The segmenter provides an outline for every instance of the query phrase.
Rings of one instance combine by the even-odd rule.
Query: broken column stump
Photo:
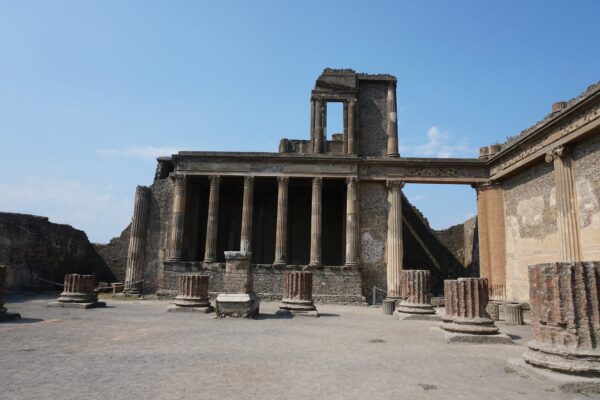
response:
[[[446,314],[442,319],[441,327],[445,332],[445,338],[447,342],[495,343],[513,343],[509,336],[500,333],[493,320],[487,317],[486,308],[489,300],[488,281],[484,278],[459,278],[458,280],[445,280],[445,292]]]
[[[427,270],[404,270],[402,273],[402,285],[401,283],[402,300],[400,301],[396,310],[398,316],[402,319],[431,319],[435,314],[435,310],[431,302],[431,272]]]
[[[524,325],[523,310],[523,306],[519,303],[506,302],[504,308],[504,317],[507,325]]]
[[[280,310],[276,313],[280,315],[301,316],[319,316],[316,307],[312,298],[312,287],[313,277],[311,272],[301,271],[285,271],[283,277],[283,297],[279,306]]]
[[[396,304],[396,300],[394,299],[389,299],[387,298],[382,301],[382,306],[383,314],[386,315],[393,315],[395,310]]]
[[[168,307],[166,311],[173,312],[192,312],[211,313],[215,309],[211,306],[208,294],[209,276],[200,274],[182,274],[179,278],[179,287],[178,294],[174,300],[174,304]]]
[[[224,277],[224,293],[219,294],[216,301],[216,312],[219,317],[236,317],[253,318],[257,316],[259,312],[259,299],[253,291],[253,282],[250,259],[252,253],[239,251],[225,251],[226,265],[226,269]]]
[[[4,289],[6,281],[6,266],[0,266],[0,318],[0,322],[5,321],[20,319],[21,315],[17,313],[11,313],[7,312],[7,310],[4,306],[4,302],[1,297],[4,292]]]
[[[105,307],[106,303],[98,301],[98,296],[95,290],[96,283],[96,279],[94,275],[66,274],[64,280],[64,289],[57,301],[48,303],[47,306],[52,307],[57,307],[80,308],[85,309],[101,307]]]

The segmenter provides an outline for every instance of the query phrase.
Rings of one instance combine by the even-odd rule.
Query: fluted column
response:
[[[184,227],[186,197],[186,183],[184,175],[170,175],[173,183],[173,196],[172,217],[170,243],[170,251],[169,260],[177,261],[182,259]]]
[[[322,178],[318,177],[314,177],[312,183],[312,191],[311,214],[311,242],[310,261],[310,265],[318,266],[322,264],[321,255],[321,248],[322,200]]]
[[[143,279],[145,263],[145,249],[149,215],[150,189],[144,186],[137,186],[135,195],[134,212],[131,224],[130,237],[126,269],[126,275],[124,285],[124,291],[130,293],[141,293],[142,284],[141,280]]]
[[[314,153],[315,141],[315,131],[316,133],[315,124],[315,118],[316,114],[315,112],[316,104],[316,100],[311,98],[310,103],[310,152]]]
[[[314,135],[313,152],[314,154],[322,153],[323,141],[323,135],[324,137],[323,128],[323,101],[320,99],[316,99],[315,102]]]
[[[358,190],[358,180],[356,177],[346,178],[347,189],[346,198],[346,258],[345,265],[349,267],[354,267],[358,265],[359,228],[359,213]]]
[[[600,282],[600,261],[592,262],[560,262],[532,265],[528,267],[531,311],[530,315],[533,334],[533,340],[527,344],[528,350],[524,355],[525,361],[537,367],[546,368],[572,374],[600,377],[600,308],[599,304]]]
[[[546,162],[553,162],[556,192],[556,199],[558,212],[557,219],[561,261],[565,261],[572,262],[581,261],[581,255],[579,231],[577,216],[577,202],[570,154],[565,147],[559,146],[546,154]]]
[[[403,246],[402,223],[402,195],[401,190],[404,186],[404,182],[397,180],[387,180],[388,196],[388,216],[387,239],[387,297],[391,299],[399,299],[401,294],[401,275],[403,268]]]
[[[218,223],[219,204],[220,176],[209,176],[210,182],[209,204],[206,237],[205,257],[204,262],[215,262],[216,260],[217,237]]]
[[[64,278],[64,285],[63,290],[57,302],[72,303],[92,303],[97,301],[97,294],[94,292],[96,284],[96,279],[94,275],[67,274]]]
[[[281,310],[295,313],[298,312],[303,313],[312,312],[310,315],[318,316],[312,297],[313,276],[311,272],[303,271],[285,271],[283,279],[283,297],[279,307]]]
[[[242,212],[241,240],[240,245],[240,251],[251,252],[252,230],[253,205],[254,177],[248,176],[244,180],[243,205]]]
[[[404,270],[402,273],[402,300],[397,309],[399,313],[414,314],[435,314],[435,310],[431,302],[431,272],[428,270]]]
[[[397,124],[396,97],[396,86],[395,82],[388,86],[387,99],[387,134],[388,138],[387,149],[387,157],[398,157],[399,155],[398,147]]]
[[[355,120],[356,110],[356,99],[352,99],[348,101],[347,124],[347,154],[356,154],[356,147],[355,140],[356,142],[355,134],[355,130],[356,124]]]
[[[209,282],[209,276],[200,274],[182,274],[179,278],[179,289],[177,297],[175,297],[174,303],[176,307],[201,308],[204,312],[208,312],[212,311],[208,294]],[[174,311],[175,307],[169,307],[168,311]],[[210,308],[207,310],[203,309]]]
[[[446,310],[447,314],[443,319],[444,322],[441,327],[448,331],[461,333],[486,335],[498,333],[498,328],[494,325],[494,321],[487,317],[486,308],[489,298],[489,293],[488,282],[486,278],[460,278],[456,280],[446,280],[444,283],[445,290]],[[447,315],[449,310],[451,315]]]
[[[278,198],[277,211],[276,232],[276,236],[275,259],[274,264],[279,265],[286,265],[287,261],[287,226],[288,204],[288,193],[289,177],[278,177]]]

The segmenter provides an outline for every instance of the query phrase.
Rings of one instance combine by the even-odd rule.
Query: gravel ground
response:
[[[510,327],[500,324],[501,330],[517,338],[514,345],[445,344],[436,321],[400,321],[383,315],[380,308],[327,305],[318,306],[323,317],[287,319],[276,318],[277,303],[261,303],[261,318],[254,320],[232,319],[219,320],[200,313],[166,313],[168,303],[163,301],[108,301],[109,308],[92,310],[45,308],[48,296],[6,296],[7,308],[24,316],[20,322],[0,323],[0,399],[242,399],[503,399],[580,399],[584,395],[556,393],[542,383],[505,369],[506,359],[522,355],[530,335],[530,326]]]

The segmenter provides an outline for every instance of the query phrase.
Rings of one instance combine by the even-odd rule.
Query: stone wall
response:
[[[59,288],[39,279],[39,277],[52,282],[63,283],[64,275],[69,273],[92,274],[96,275],[98,281],[113,282],[115,277],[89,241],[85,233],[68,225],[57,224],[49,222],[48,218],[24,214],[0,213],[0,264],[7,265],[7,291],[17,291],[26,288]]]
[[[521,173],[504,181],[505,222],[506,256],[507,261],[506,270],[506,295],[508,299],[527,302],[529,297],[528,274],[528,265],[550,262],[559,260],[559,253],[560,245],[558,237],[556,199],[554,184],[554,174],[552,164],[542,162]]]
[[[467,270],[471,276],[479,276],[479,251],[477,231],[477,218],[473,217],[461,224],[455,225],[443,230],[434,231],[439,240],[448,250],[453,256],[454,260],[448,260],[451,262],[457,261],[459,266]]]
[[[102,258],[115,277],[118,282],[124,282],[126,265],[130,234],[131,223],[121,232],[120,236],[114,238],[107,244],[93,244],[97,252]]]
[[[385,156],[387,152],[387,90],[390,82],[382,81],[360,81],[359,88],[358,116],[359,124],[358,135],[359,156]]]
[[[582,256],[582,260],[587,261],[596,261],[600,260],[600,136],[596,136],[578,144],[572,150],[572,165],[574,173],[577,197],[578,219],[580,234]]]

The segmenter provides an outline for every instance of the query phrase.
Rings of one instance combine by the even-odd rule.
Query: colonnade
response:
[[[346,180],[346,201],[345,266],[354,267],[359,265],[358,253],[359,243],[359,209],[358,178],[349,176]],[[184,221],[186,197],[186,181],[184,176],[175,174],[172,178],[174,183],[172,220],[169,244],[169,261],[181,261],[183,256]],[[275,252],[274,265],[284,266],[288,263],[287,239],[288,227],[288,197],[289,177],[285,176],[278,177]],[[312,177],[312,183],[310,237],[310,266],[322,266],[322,193],[323,177]],[[219,196],[221,181],[221,177],[217,175],[209,176],[210,183],[208,211],[204,262],[208,263],[217,261],[217,241],[219,210]],[[254,176],[245,176],[242,204],[242,215],[240,249],[244,251],[250,251],[252,247],[252,226],[254,195]]]

